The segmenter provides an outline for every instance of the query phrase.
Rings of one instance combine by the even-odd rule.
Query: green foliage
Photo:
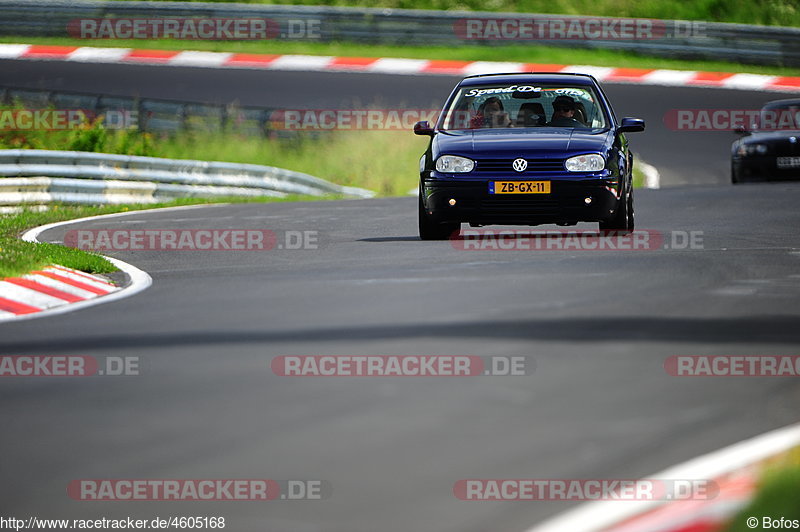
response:
[[[421,9],[481,11],[581,15],[696,20],[771,25],[800,26],[800,0],[752,0],[748,2],[734,2],[730,0],[509,0],[212,0],[219,2],[236,2],[276,4]]]
[[[794,465],[768,472],[765,476],[754,498],[748,506],[740,512],[730,523],[724,532],[744,532],[754,529],[746,524],[748,518],[755,517],[758,521],[757,530],[763,530],[767,528],[782,528],[777,526],[773,527],[762,527],[764,517],[768,517],[771,521],[783,518],[789,521],[800,522],[800,504],[798,504],[798,493],[800,493],[800,466]]]
[[[132,155],[154,155],[152,134],[140,132],[136,129],[120,130],[109,130],[104,127],[101,117],[91,121],[86,119],[80,124],[62,129],[13,129],[9,127],[0,127],[0,149],[41,149],[114,153]],[[33,107],[17,102],[13,105],[0,107],[0,113],[15,113]],[[22,121],[11,119],[10,124],[23,125]],[[50,107],[43,110],[55,110]],[[8,119],[4,123],[9,124]]]

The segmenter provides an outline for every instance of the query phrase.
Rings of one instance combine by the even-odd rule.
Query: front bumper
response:
[[[732,169],[739,181],[745,181],[792,180],[800,179],[800,167],[786,168],[779,168],[777,164],[777,156],[749,156],[747,157],[734,157],[732,160]]]
[[[489,181],[513,179],[498,177],[490,179],[439,177],[423,178],[423,199],[426,211],[442,222],[462,222],[480,225],[500,224],[515,225],[535,225],[547,223],[573,224],[579,222],[591,222],[604,221],[611,217],[619,205],[620,189],[619,179],[613,177],[593,178],[579,178],[527,177],[523,180],[516,176],[513,180],[551,181],[550,194],[489,194]],[[591,198],[591,203],[587,204],[585,198]],[[451,206],[451,200],[455,200],[455,204]]]

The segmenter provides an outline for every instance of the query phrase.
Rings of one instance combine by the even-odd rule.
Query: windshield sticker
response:
[[[567,95],[591,100],[591,98],[585,91],[578,89],[563,88],[559,88],[554,90],[553,92],[560,95]]]
[[[487,94],[500,94],[518,92],[541,92],[542,88],[538,87],[523,85],[514,85],[507,87],[492,88],[486,89],[471,89],[465,93],[465,97],[475,97]]]

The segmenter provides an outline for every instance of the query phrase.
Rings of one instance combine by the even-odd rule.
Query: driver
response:
[[[569,96],[562,95],[555,98],[553,102],[553,108],[554,110],[551,121],[548,125],[558,127],[576,127],[580,125],[580,123],[575,117],[577,105],[574,99]]]

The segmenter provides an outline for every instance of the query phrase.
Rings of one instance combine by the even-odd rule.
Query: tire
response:
[[[739,178],[737,174],[733,165],[732,163],[731,166],[731,182],[732,184],[736,184],[740,182]]]
[[[418,223],[420,240],[445,240],[449,239],[453,236],[457,235],[460,229],[460,223],[440,223],[435,220],[434,216],[428,214],[425,210],[422,198],[422,190],[420,190],[418,209],[419,222]]]
[[[610,220],[599,223],[599,228],[601,232],[606,233],[612,232],[615,234],[626,234],[632,232],[635,228],[634,211],[633,192],[632,188],[629,188],[624,199],[614,215]]]

